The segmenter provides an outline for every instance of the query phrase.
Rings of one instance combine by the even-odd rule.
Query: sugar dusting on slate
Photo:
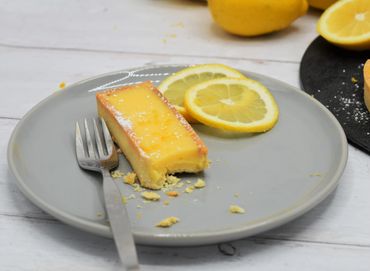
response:
[[[344,87],[338,88],[338,91],[335,95],[328,99],[328,104],[325,106],[339,119],[341,119],[341,124],[344,126],[352,124],[362,125],[366,128],[370,122],[370,114],[366,108],[363,101],[363,85],[358,78],[362,71],[364,64],[362,63],[357,66],[358,71],[354,74],[350,74],[346,69],[341,69],[342,73],[346,75],[345,80],[342,75],[339,83]],[[324,91],[321,89],[317,89],[314,96],[320,95]],[[366,135],[370,135],[370,131],[365,133]]]

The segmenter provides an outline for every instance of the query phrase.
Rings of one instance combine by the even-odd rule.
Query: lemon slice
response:
[[[366,49],[370,49],[370,0],[343,0],[337,2],[331,6],[323,13],[318,22],[317,29],[320,34],[328,41],[342,47],[359,50]]]
[[[246,78],[241,73],[225,65],[219,64],[202,64],[189,67],[179,71],[173,74],[162,81],[158,88],[164,95],[189,122],[194,122],[194,120],[186,111],[183,104],[186,90],[195,85],[203,82],[218,78],[229,77],[242,78]]]
[[[186,109],[195,119],[209,126],[231,131],[244,132],[264,132],[272,128],[278,120],[279,110],[273,96],[265,86],[258,82],[251,79],[219,78],[205,82],[192,87],[186,92],[184,102]]]

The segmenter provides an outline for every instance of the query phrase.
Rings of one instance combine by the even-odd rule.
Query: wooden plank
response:
[[[221,58],[188,57],[168,56],[156,56],[145,54],[78,52],[74,51],[66,52],[62,50],[44,50],[32,49],[0,48],[1,61],[0,62],[0,70],[2,85],[0,89],[0,94],[7,99],[0,99],[0,117],[13,117],[20,118],[37,103],[57,90],[61,82],[66,82],[67,85],[99,74],[146,65],[170,64],[223,63],[238,68],[268,75],[287,82],[298,87],[298,64],[292,63],[281,63],[265,61],[237,60]]]
[[[213,22],[205,2],[176,0],[171,1],[131,0],[108,0],[103,2],[98,0],[83,2],[48,1],[36,0],[25,3],[20,0],[3,2],[0,14],[0,44],[49,48],[83,49],[132,53],[150,53],[162,55],[178,55],[215,57],[220,56],[238,59],[266,59],[298,62],[307,46],[317,35],[315,25],[320,13],[313,11],[297,20],[292,26],[285,30],[274,34],[251,38],[242,38],[226,33]]]
[[[356,270],[368,270],[370,247],[334,245],[321,243],[312,243],[271,240],[263,240],[255,238],[231,243],[235,250],[229,245],[223,245],[222,250],[229,252],[234,252],[234,256],[224,256],[216,246],[185,248],[173,248],[137,247],[142,270],[158,271],[187,270],[193,269],[206,271],[229,270],[279,270],[294,271],[299,270],[303,271],[320,270],[352,270],[355,265]],[[0,234],[0,255],[7,255],[1,258],[1,270],[116,270],[119,266],[119,261],[115,249],[113,241],[108,239],[97,237],[52,221],[44,221],[6,216],[0,216],[0,231],[4,234]]]
[[[370,203],[368,195],[368,191],[370,191],[370,184],[368,180],[369,172],[369,157],[365,154],[350,146],[348,166],[345,171],[338,189],[327,199],[307,214],[296,220],[272,231],[260,235],[260,238],[318,242],[324,242],[336,244],[348,244],[370,246],[370,221],[365,217],[369,217]],[[13,178],[9,173],[5,159],[0,159],[0,216],[15,216],[50,220],[52,218],[30,203],[20,192],[17,188]],[[15,127],[16,121],[0,119],[0,156],[5,158],[8,139],[13,128]]]

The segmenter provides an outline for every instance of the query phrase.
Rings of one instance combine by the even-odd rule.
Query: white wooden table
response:
[[[320,13],[312,11],[298,20],[288,29],[279,33],[253,39],[239,38],[226,34],[213,23],[204,2],[185,0],[107,0],[76,1],[50,0],[11,1],[0,0],[0,225],[0,270],[118,270],[120,265],[113,241],[82,232],[56,220],[36,207],[21,194],[8,170],[6,152],[9,136],[20,118],[34,105],[58,89],[59,82],[71,83],[106,72],[150,64],[195,63],[217,62],[275,77],[299,87],[298,69],[300,60],[305,49],[316,36],[315,25]],[[348,163],[338,188],[330,197],[304,216],[282,227],[260,235],[231,243],[236,249],[234,256],[226,256],[220,253],[216,245],[196,248],[157,248],[140,246],[138,249],[142,270],[279,270],[370,270],[370,156],[350,146]]]

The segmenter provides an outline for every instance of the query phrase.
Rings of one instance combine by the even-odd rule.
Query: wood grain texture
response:
[[[0,71],[2,83],[2,88],[0,88],[0,94],[6,95],[7,99],[0,99],[0,116],[20,118],[36,104],[57,90],[58,90],[60,82],[64,82],[68,85],[87,78],[104,73],[146,65],[169,64],[221,63],[249,71],[265,74],[296,86],[298,86],[298,73],[299,65],[295,63],[284,63],[259,60],[237,60],[225,58],[188,57],[178,56],[159,56],[148,54],[106,53],[54,50],[48,50],[17,48],[5,48],[0,46],[0,53],[1,57],[0,66]]]
[[[163,271],[182,270],[247,270],[300,270],[304,271],[319,270],[351,270],[356,262],[356,270],[368,270],[368,256],[370,252],[370,247],[343,246],[328,244],[308,244],[304,242],[297,242],[277,240],[268,240],[256,238],[252,238],[231,243],[235,250],[234,256],[226,256],[220,253],[216,246],[211,246],[192,248],[173,248],[137,247],[142,270],[159,270]],[[2,270],[119,270],[119,261],[115,249],[113,241],[81,232],[68,226],[50,221],[0,216],[0,231],[8,233],[0,235],[0,255],[8,255],[0,260]],[[6,235],[12,235],[11,239]]]
[[[315,28],[315,22],[318,18],[319,13],[313,12],[299,19],[284,31],[251,39],[237,37],[226,33],[214,23],[204,1],[176,0],[162,0],[158,1],[148,0],[112,0],[102,1],[96,0],[84,2],[65,1],[59,0],[52,3],[46,0],[39,0],[29,1],[16,0],[12,1],[3,1],[0,19],[0,44],[5,44],[19,46],[30,46],[42,48],[62,48],[87,49],[95,51],[110,51],[132,53],[152,53],[158,55],[217,56],[222,56],[237,59],[269,59],[277,61],[291,61],[298,62],[308,44],[317,34]]]

